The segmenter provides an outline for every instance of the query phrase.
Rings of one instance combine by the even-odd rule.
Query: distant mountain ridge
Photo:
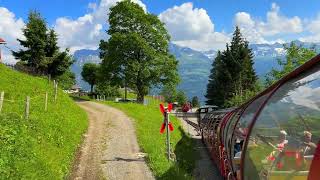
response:
[[[210,73],[212,63],[218,51],[213,50],[205,51],[197,51],[187,47],[183,47],[170,43],[169,48],[170,52],[174,55],[179,62],[179,66],[178,70],[181,77],[181,83],[178,88],[186,92],[187,96],[190,98],[194,96],[198,96],[201,102],[204,102],[205,100],[206,87],[208,82],[208,77]],[[278,43],[273,44],[251,44],[248,46],[252,49],[254,56],[254,67],[258,76],[263,77],[273,68],[278,68],[277,59],[285,57],[285,52],[282,44]],[[72,71],[76,74],[76,79],[78,84],[85,89],[89,89],[89,85],[82,80],[81,73],[82,67],[84,63],[100,63],[101,61],[99,57],[99,50],[90,50],[85,49],[74,52],[74,56],[75,62],[71,67]],[[303,44],[304,47],[308,47],[315,46],[316,49],[320,49],[320,43],[303,43],[299,41],[294,42],[299,45]]]

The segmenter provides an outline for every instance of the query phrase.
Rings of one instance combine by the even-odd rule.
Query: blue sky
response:
[[[132,0],[139,4],[147,11],[158,15],[161,21],[165,23],[174,43],[182,46],[186,46],[197,50],[220,49],[224,47],[226,42],[229,42],[235,25],[240,27],[244,36],[252,43],[263,43],[286,42],[297,39],[302,41],[311,42],[320,42],[320,4],[319,0],[308,0],[308,2],[295,0],[224,0],[220,1],[206,0]],[[108,9],[119,0],[56,0],[52,1],[34,0],[23,1],[19,0],[0,0],[0,37],[5,38],[12,48],[19,48],[15,38],[23,38],[21,31],[27,20],[27,15],[30,10],[35,9],[39,11],[46,20],[51,28],[55,29],[59,36],[59,45],[64,48],[68,47],[73,51],[79,49],[86,48],[95,49],[101,38],[107,38],[105,31],[108,26],[106,22]]]
[[[233,26],[233,22],[234,15],[238,12],[245,11],[256,17],[266,20],[265,14],[270,9],[270,5],[274,2],[280,6],[282,13],[288,16],[298,16],[302,18],[315,18],[320,12],[320,4],[319,0],[310,0],[306,3],[300,0],[276,0],[272,1],[268,0],[259,0],[255,1],[249,0],[243,0],[239,1],[233,0],[222,0],[218,1],[210,0],[195,0],[191,1],[185,0],[145,0],[141,1],[147,6],[148,11],[157,15],[167,9],[176,5],[180,5],[187,2],[193,2],[195,8],[202,8],[206,10],[211,19],[215,22],[215,26],[217,30],[231,31]],[[42,0],[31,0],[25,1],[22,5],[21,0],[0,0],[0,7],[5,7],[16,14],[17,17],[21,17],[25,20],[30,9],[36,9],[40,11],[43,16],[47,19],[48,23],[53,24],[56,19],[60,17],[64,17],[77,18],[89,12],[88,5],[90,3],[99,3],[99,0],[56,0],[46,3]]]

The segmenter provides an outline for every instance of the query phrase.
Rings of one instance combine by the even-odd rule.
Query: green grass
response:
[[[166,146],[165,142],[166,134],[159,134],[160,127],[163,121],[163,117],[160,112],[158,107],[160,102],[154,101],[148,106],[132,103],[125,103],[103,102],[106,104],[116,108],[124,112],[134,120],[139,145],[144,152],[148,154],[147,158],[147,162],[153,173],[157,179],[193,179],[192,174],[195,166],[195,162],[199,157],[199,152],[195,148],[193,140],[185,134],[179,121],[173,116],[170,117],[175,129],[171,134],[171,144],[176,157],[176,162],[168,162],[166,155]]]
[[[74,156],[77,148],[81,142],[82,136],[87,127],[87,114],[82,110],[65,94],[60,89],[58,92],[58,100],[56,104],[53,99],[53,84],[42,78],[29,76],[9,69],[0,64],[0,92],[5,91],[5,99],[0,117],[0,179],[63,179],[68,176]],[[24,117],[24,107],[26,96],[30,96],[30,116],[27,121]],[[44,102],[46,90],[49,94],[48,112],[44,112]]]

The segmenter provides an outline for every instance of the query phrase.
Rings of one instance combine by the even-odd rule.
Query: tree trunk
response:
[[[127,85],[125,81],[125,88],[124,86],[125,90],[125,101],[127,101]]]
[[[95,85],[91,84],[91,93],[93,93],[93,86]]]
[[[143,104],[144,102],[144,95],[138,88],[137,97],[137,103]]]

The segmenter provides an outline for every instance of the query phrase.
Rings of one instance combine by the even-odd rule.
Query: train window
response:
[[[232,136],[236,123],[238,120],[242,112],[242,109],[239,109],[235,115],[230,119],[230,122],[228,127],[226,127],[227,129],[227,134],[225,144],[227,150],[228,150],[227,154],[228,154],[229,159],[233,159],[233,156],[231,156],[231,146]]]
[[[244,143],[248,130],[250,124],[256,112],[260,107],[261,105],[266,99],[270,94],[271,93],[268,93],[262,96],[261,96],[248,105],[245,110],[242,114],[238,122],[237,123],[235,130],[233,133],[232,138],[231,153],[231,157],[234,157],[234,161],[232,161],[232,164],[233,172],[236,172],[238,175],[240,172],[240,165],[241,155]]]
[[[233,115],[231,114],[234,112],[229,112],[231,113],[226,113],[222,115],[221,123],[219,125],[217,133],[219,140],[222,144],[223,141],[223,137],[225,124],[226,118],[228,118]]]
[[[236,111],[229,117],[228,118],[226,124],[224,126],[223,130],[223,134],[222,141],[225,146],[226,146],[226,142],[228,141],[226,141],[229,128],[229,127],[231,123],[232,118],[239,112],[237,111]]]
[[[249,142],[245,156],[244,163],[244,179],[307,179],[311,162],[313,158],[316,146],[320,138],[320,65],[317,65],[310,70],[287,82],[280,87],[268,101],[266,105],[261,112],[254,125],[250,135]]]

